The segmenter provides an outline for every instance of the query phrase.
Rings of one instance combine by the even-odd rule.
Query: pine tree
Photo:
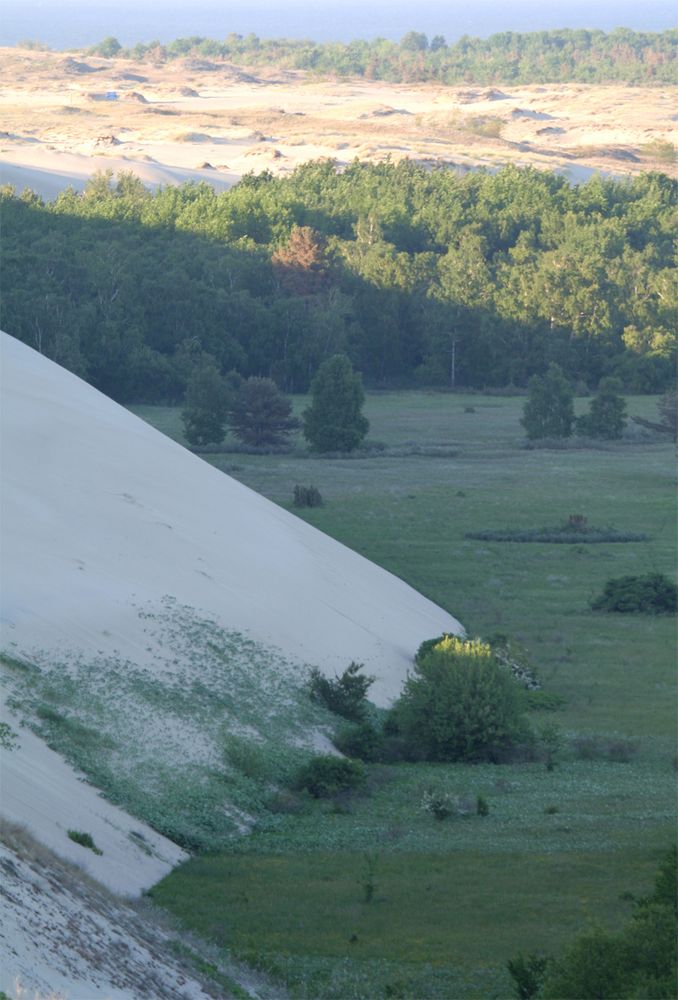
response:
[[[229,415],[229,423],[235,434],[243,443],[256,446],[284,444],[290,434],[300,426],[300,422],[292,415],[292,404],[278,388],[272,379],[259,377],[250,377],[242,383],[233,400]]]

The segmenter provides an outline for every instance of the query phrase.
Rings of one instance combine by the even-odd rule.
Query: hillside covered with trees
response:
[[[321,362],[337,353],[346,353],[368,387],[427,385],[482,387],[525,386],[529,378],[557,362],[572,382],[596,386],[602,376],[616,375],[631,391],[660,391],[672,384],[675,362],[678,296],[673,259],[678,183],[659,173],[620,182],[595,177],[577,188],[551,173],[508,167],[494,174],[428,170],[409,161],[376,165],[356,162],[340,172],[332,161],[315,161],[282,178],[249,175],[223,194],[204,184],[167,187],[153,194],[132,176],[96,176],[81,196],[69,190],[47,205],[30,192],[2,191],[2,328],[82,376],[118,401],[176,401],[182,399],[190,373],[207,359],[224,373],[273,378],[285,392],[306,392]]]
[[[409,31],[399,42],[383,39],[325,43],[293,39],[261,39],[253,33],[246,36],[232,33],[223,41],[196,36],[183,37],[163,46],[158,40],[123,48],[115,37],[108,37],[89,51],[106,57],[119,55],[141,60],[149,58],[155,61],[189,56],[210,59],[223,59],[249,66],[270,65],[322,74],[350,75],[391,82],[490,83],[516,84],[558,82],[649,84],[678,82],[678,29],[655,33],[638,32],[619,27],[610,33],[586,29],[565,29],[524,33],[508,31],[495,34],[486,39],[464,36],[450,46],[440,34],[429,39],[423,32]]]

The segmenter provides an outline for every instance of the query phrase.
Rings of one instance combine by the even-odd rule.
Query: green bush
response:
[[[544,968],[535,967],[537,991],[516,994],[525,997],[541,995],[545,1000],[669,1000],[676,997],[676,974],[678,970],[678,904],[675,846],[664,858],[656,878],[653,893],[636,900],[632,918],[619,934],[609,934],[600,929],[580,935],[566,951],[561,959],[548,961]],[[527,982],[516,963],[518,978],[510,968],[515,983]]]
[[[514,995],[520,1000],[530,1000],[538,995],[548,966],[548,959],[542,956],[531,954],[525,957],[520,953],[516,958],[507,962],[507,969],[513,981]]]
[[[648,614],[675,613],[678,608],[678,587],[663,574],[655,573],[638,576],[627,576],[608,580],[601,595],[591,601],[591,609],[623,613],[644,613]]]
[[[297,484],[294,488],[294,506],[300,508],[309,508],[318,507],[323,505],[323,499],[319,490],[314,486],[304,486]]]
[[[414,670],[406,682],[402,695],[392,710],[393,720],[409,746],[420,750],[426,759],[442,761],[498,761],[503,759],[508,749],[527,735],[527,728],[523,718],[524,694],[509,672],[498,664],[487,646],[481,643],[456,642],[448,649],[438,647],[419,657]]]
[[[330,798],[343,792],[351,791],[364,784],[366,777],[364,766],[361,762],[331,755],[320,755],[313,758],[302,768],[298,774],[296,783],[299,788],[307,791],[315,798]]]
[[[334,739],[335,746],[346,756],[368,762],[381,761],[384,747],[384,737],[372,722],[366,720],[359,723],[343,727]]]
[[[256,781],[264,781],[271,778],[271,768],[263,747],[253,739],[248,739],[235,734],[228,734],[224,740],[224,756],[227,763],[246,777]]]
[[[16,737],[16,734],[8,723],[0,722],[0,748],[10,751],[16,749],[19,744]]]
[[[597,528],[585,526],[579,529],[568,524],[524,529],[514,529],[508,528],[495,530],[489,529],[466,533],[465,538],[476,540],[500,542],[562,544],[578,544],[627,543],[647,540],[647,534],[635,532],[622,532],[610,527]]]
[[[456,798],[449,793],[441,789],[429,788],[424,791],[421,802],[421,809],[433,815],[435,819],[441,822],[457,813],[457,803]]]
[[[419,663],[438,645],[451,635],[451,633],[445,633],[443,634],[423,641],[418,648],[415,657],[415,663]]]
[[[528,709],[536,711],[556,711],[563,707],[566,702],[565,698],[558,694],[541,690],[532,690],[527,692],[526,700]]]
[[[89,833],[75,830],[68,830],[67,833],[69,839],[82,846],[91,850],[97,855],[102,855],[103,851],[96,846],[92,837]]]
[[[611,377],[601,379],[597,395],[591,401],[589,413],[578,418],[576,422],[577,433],[585,436],[609,440],[621,439],[626,422],[626,403],[621,395],[622,385],[619,379]]]
[[[359,721],[364,718],[367,702],[365,696],[375,677],[360,674],[364,664],[352,662],[342,675],[331,679],[324,676],[317,667],[311,670],[310,690],[311,698],[324,706],[332,712],[353,721]]]
[[[611,738],[594,735],[586,735],[573,738],[571,742],[572,748],[577,758],[584,760],[607,760],[618,763],[629,763],[638,753],[638,742],[618,737]]]

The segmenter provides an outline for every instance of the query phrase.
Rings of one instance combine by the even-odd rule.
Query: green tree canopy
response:
[[[344,355],[334,355],[320,366],[311,384],[312,405],[303,412],[304,435],[313,449],[321,452],[354,450],[364,438],[369,428],[369,422],[361,412],[364,401],[364,392],[360,375],[354,372],[350,360]]]
[[[289,399],[281,392],[272,379],[260,377],[251,377],[243,381],[233,398],[228,418],[228,422],[235,434],[243,443],[256,446],[284,444],[290,434],[300,426],[300,421],[292,415],[292,405]]]
[[[529,383],[529,396],[524,408],[522,423],[529,439],[552,438],[565,438],[571,435],[574,418],[573,397],[573,390],[559,365],[552,362],[544,376],[533,376]]]
[[[548,1000],[648,1000],[668,1000],[676,996],[678,961],[676,851],[675,846],[662,862],[653,893],[645,898],[637,900],[632,918],[619,934],[609,934],[600,929],[578,936],[561,959],[553,962],[548,969],[542,991],[538,995]]]
[[[576,424],[578,432],[591,437],[611,440],[621,438],[626,422],[626,404],[621,394],[622,385],[620,379],[608,377],[601,380],[597,394],[591,401],[589,413],[584,415],[577,420]]]
[[[200,446],[223,441],[225,434],[225,424],[229,406],[230,394],[228,384],[214,364],[206,362],[195,369],[189,378],[185,398],[185,406],[182,412],[185,436],[190,444]]]

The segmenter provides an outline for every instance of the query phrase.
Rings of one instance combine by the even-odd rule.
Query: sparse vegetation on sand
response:
[[[332,715],[308,697],[308,669],[235,633],[228,633],[168,599],[164,610],[139,611],[145,618],[149,637],[161,637],[169,650],[161,672],[103,655],[92,660],[74,656],[55,661],[36,650],[31,670],[15,670],[10,656],[2,663],[15,681],[11,704],[29,720],[38,733],[115,802],[189,850],[216,850],[252,827],[273,787],[289,782],[314,751],[315,734],[331,729]]]

